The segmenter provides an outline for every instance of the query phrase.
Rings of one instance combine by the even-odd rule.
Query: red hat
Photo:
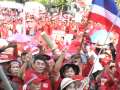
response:
[[[14,60],[14,56],[10,54],[0,54],[0,63],[8,62],[12,60]]]
[[[10,47],[10,44],[9,47],[7,47],[4,51],[0,53],[0,63],[2,63],[7,62],[12,60],[16,60],[17,56],[17,47],[16,46],[12,46],[12,43]]]

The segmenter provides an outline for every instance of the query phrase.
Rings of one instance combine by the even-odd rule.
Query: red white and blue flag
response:
[[[105,25],[108,31],[109,29],[110,31],[111,26],[113,31],[114,30],[118,32],[120,32],[120,30],[117,29],[120,29],[120,19],[117,6],[116,5],[114,1],[115,0],[93,0],[92,3],[91,11],[89,16],[89,20],[94,20],[92,21],[98,22]]]
[[[114,31],[118,33],[119,35],[119,39],[116,50],[117,50],[116,60],[115,60],[117,67],[117,69],[120,73],[120,11],[119,11],[115,2],[115,0],[93,0],[92,3],[91,9],[88,19],[90,20],[94,20],[92,21],[98,22],[106,26],[106,29],[109,31]]]

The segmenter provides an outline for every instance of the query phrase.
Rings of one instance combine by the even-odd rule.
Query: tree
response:
[[[47,5],[49,2],[49,0],[33,0],[31,1],[36,1],[45,5]]]

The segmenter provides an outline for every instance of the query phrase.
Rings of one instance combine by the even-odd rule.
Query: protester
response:
[[[15,60],[16,61],[11,61],[10,64],[10,75],[11,73],[10,77],[10,81],[12,86],[14,90],[22,90],[23,82],[21,75],[22,77],[21,73],[22,75],[21,68],[21,63],[19,61]]]
[[[118,35],[112,31],[113,37],[111,37],[109,43],[105,45],[101,45],[98,39],[98,42],[94,42],[90,39],[92,35],[99,30],[102,30],[106,28],[105,26],[97,22],[89,21],[87,19],[89,10],[87,10],[86,5],[79,0],[75,0],[75,4],[78,1],[80,2],[80,5],[83,4],[82,8],[77,7],[75,6],[77,14],[81,13],[84,14],[81,18],[81,22],[77,19],[74,13],[55,12],[51,12],[45,11],[43,14],[40,10],[38,15],[36,12],[32,13],[28,11],[23,12],[12,8],[5,8],[0,6],[0,39],[4,39],[10,42],[7,46],[0,46],[0,65],[2,65],[4,71],[14,90],[72,90],[120,90],[120,83],[119,72],[116,70],[117,66],[113,61],[117,60],[116,59],[116,44],[118,39]],[[54,44],[55,48],[51,50],[43,39],[41,35],[42,31],[46,33]],[[11,41],[11,37],[18,33],[30,37],[28,38],[24,37],[22,41],[19,37],[12,40]],[[4,90],[5,87],[1,78],[0,81],[0,90]],[[65,36],[70,35],[70,37],[66,38],[71,40],[68,43]],[[100,64],[95,66],[93,70],[93,67],[96,62]],[[15,52],[7,52],[13,50]],[[11,60],[11,55],[7,54],[13,54]],[[6,51],[7,55],[3,52]],[[23,41],[29,39],[29,41]],[[18,48],[20,45],[20,49]],[[28,46],[28,48],[24,48]],[[17,52],[21,52],[18,54]],[[102,68],[98,66],[102,66]]]
[[[24,74],[24,79],[25,85],[27,85],[26,89],[33,90],[33,86],[35,90],[52,90],[51,86],[50,77],[49,66],[47,62],[48,59],[49,61],[50,57],[50,56],[44,54],[42,55],[36,55],[35,54],[33,63],[32,68],[28,69]]]

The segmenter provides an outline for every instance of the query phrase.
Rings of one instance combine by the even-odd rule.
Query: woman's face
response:
[[[112,71],[113,75],[116,71],[116,67],[114,65],[111,69],[111,73]]]
[[[65,74],[64,72],[65,77],[69,77],[70,78],[74,76],[75,74],[75,72],[71,66],[69,69],[65,70]]]
[[[17,62],[12,62],[11,65],[11,73],[14,75],[18,75],[18,74],[20,70],[20,64]]]
[[[24,62],[32,60],[32,55],[30,53],[26,53],[28,54],[22,56],[21,58],[23,61]]]

